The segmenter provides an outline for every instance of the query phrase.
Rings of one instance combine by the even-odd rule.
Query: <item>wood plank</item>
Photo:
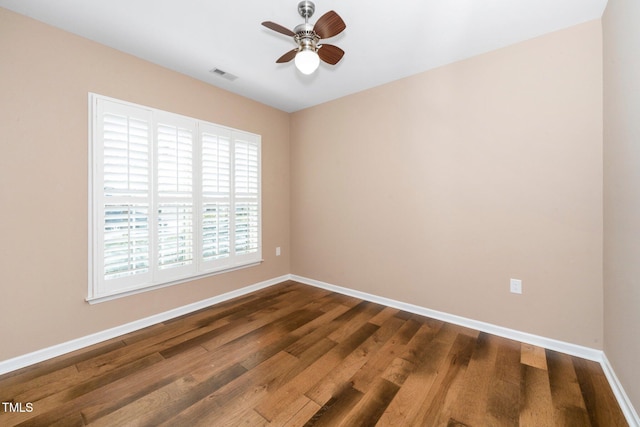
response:
[[[315,301],[296,298],[293,302],[287,300],[281,301],[274,307],[270,307],[263,312],[258,312],[251,316],[238,319],[239,325],[231,325],[222,330],[215,329],[210,331],[205,334],[200,334],[181,343],[177,346],[172,346],[170,354],[167,349],[162,352],[165,357],[169,357],[173,353],[178,352],[183,348],[196,345],[201,345],[211,351],[217,347],[245,335],[251,333],[258,335],[266,331],[276,329],[284,323],[289,322],[298,315],[301,310],[317,312],[316,310],[309,310],[308,306],[313,305]]]
[[[489,398],[487,404],[487,413],[486,422],[489,424],[502,425],[518,425],[520,409],[520,383],[523,367],[520,363],[521,356],[520,351],[521,345],[517,342],[500,337],[500,343],[496,359],[496,365],[494,374],[491,379],[489,394]]]
[[[209,365],[199,369],[193,374],[182,377],[150,393],[146,394],[126,405],[92,422],[91,426],[150,425],[158,425],[200,400],[247,372],[241,365],[237,364],[220,371]],[[89,415],[85,414],[87,420],[93,419]]]
[[[378,421],[400,388],[398,385],[384,379],[378,379],[367,392],[339,423],[334,425],[343,427],[360,426],[374,426]]]
[[[380,374],[380,378],[384,379],[397,385],[402,386],[411,372],[415,369],[415,365],[402,358],[394,358],[389,364],[386,370]],[[373,381],[372,379],[365,384],[361,381],[358,382],[358,388],[362,390],[367,390]],[[369,378],[376,379],[375,372],[370,372]],[[389,355],[393,355],[392,351]]]
[[[116,380],[79,397],[78,402],[89,400],[83,405],[82,412],[84,419],[88,422],[92,422],[115,411],[132,404],[137,400],[153,393],[157,390],[197,369],[202,363],[206,363],[209,355],[201,348],[194,348],[174,359],[164,361],[133,373],[130,378],[132,382],[127,389],[127,380]]]
[[[226,425],[236,427],[240,426],[253,427],[265,427],[269,425],[269,422],[259,415],[254,409],[249,409],[242,414],[238,417],[238,421],[231,421],[227,424],[216,424],[222,426]]]
[[[273,357],[227,384],[195,402],[173,417],[158,425],[174,425],[194,426],[201,425],[205,426],[234,424],[238,422],[246,410],[255,406],[267,393],[269,389],[279,385],[279,375],[287,371],[298,359],[285,352],[279,352]]]
[[[317,403],[326,402],[352,378],[356,372],[360,370],[370,359],[372,355],[378,353],[379,349],[391,338],[404,322],[397,318],[391,317],[379,327],[377,331],[368,338],[365,342],[343,359],[339,366],[334,369],[311,388],[305,392],[305,395],[312,399]]]
[[[67,407],[65,403],[71,401],[76,397],[87,395],[91,392],[120,379],[125,380],[145,369],[149,367],[163,362],[164,360],[160,355],[155,354],[132,362],[116,370],[110,372],[100,377],[92,377],[82,382],[72,376],[62,380],[53,388],[62,390],[39,399],[33,399],[27,396],[16,396],[14,400],[20,402],[32,402],[35,409],[32,413],[22,414],[8,414],[6,421],[8,423],[12,422],[12,418],[17,417],[23,420],[31,419],[42,413],[49,411],[55,413],[61,409]],[[67,408],[71,411],[64,413],[68,415],[74,412],[74,408]],[[81,377],[80,372],[76,376]]]
[[[55,384],[59,384],[60,380],[66,380],[78,370],[76,364],[114,350],[124,347],[124,343],[120,339],[115,339],[88,347],[88,348],[76,351],[3,375],[0,382],[0,398],[4,401],[8,401],[20,394],[35,390],[34,396],[44,397],[59,390]],[[48,387],[48,392],[42,391],[44,387]]]
[[[92,390],[84,394],[67,398],[64,391],[34,403],[35,410],[30,414],[30,418],[24,425],[44,426],[53,424],[64,418],[76,413],[85,413],[100,411],[107,413],[119,408],[138,397],[151,392],[178,377],[181,373],[189,370],[202,361],[201,357],[207,353],[204,349],[195,349],[175,359],[153,364],[137,370],[126,377],[121,378],[101,387]],[[9,422],[5,425],[14,425]]]
[[[617,426],[623,426],[627,425],[624,415],[618,405],[614,397],[613,392],[600,365],[596,362],[590,361],[573,356],[572,359],[578,382],[592,426],[596,427]]]
[[[384,308],[383,306],[366,301],[363,302],[354,307],[349,311],[335,319],[335,322],[340,325],[340,326],[327,336],[328,338],[339,343],[351,336],[374,316],[381,312]]]
[[[390,318],[397,315],[401,311],[395,308],[389,307],[385,307],[384,309],[370,319],[369,318],[369,323],[375,324],[380,326]]]
[[[338,366],[345,357],[351,353],[379,329],[377,325],[366,323],[335,347],[334,347],[288,382],[281,388],[276,390],[265,398],[255,409],[267,420],[273,420],[278,413],[300,394],[303,394]],[[321,405],[326,402],[315,402]]]
[[[261,328],[253,333],[249,334],[260,346],[255,346],[253,352],[246,358],[242,362],[247,369],[253,368],[269,358],[273,355],[289,346],[293,342],[298,338],[292,332],[324,314],[320,311],[313,311],[301,310],[293,313],[289,316],[274,322],[267,327]],[[283,337],[283,332],[289,332],[288,336]]]
[[[446,363],[446,357],[458,335],[454,327],[444,324],[435,332],[431,326],[425,324],[418,332],[407,346],[407,350],[403,354],[403,359],[416,369],[406,374],[407,378],[382,415],[379,421],[381,425],[411,425],[421,410],[421,406],[424,402],[423,398],[431,389],[435,380],[439,373],[439,367]]]
[[[297,427],[305,425],[320,409],[319,405],[304,395],[301,395],[289,405],[277,414],[269,424],[273,426],[292,427]]]
[[[494,336],[484,333],[480,333],[476,341],[472,356],[465,374],[465,381],[466,387],[460,392],[458,401],[452,406],[450,418],[452,423],[456,422],[461,425],[476,426],[480,426],[485,424],[487,405],[489,397],[489,391],[492,379],[495,374],[497,354],[501,342]]]
[[[424,398],[415,416],[411,422],[415,425],[437,425],[441,424],[450,418],[447,411],[448,401],[454,400],[457,396],[454,385],[464,373],[469,362],[475,343],[475,339],[471,336],[462,333],[457,335],[443,364],[441,365],[442,373],[437,373],[432,385]]]
[[[298,356],[306,351],[320,340],[327,338],[334,331],[341,326],[343,321],[336,321],[336,319],[341,318],[345,313],[354,313],[353,308],[340,304],[317,319],[318,323],[316,327],[305,330],[296,331],[297,335],[299,332],[302,336],[286,348],[286,351],[295,356]]]
[[[362,391],[366,391],[379,376],[400,386],[407,376],[403,376],[403,367],[410,363],[396,356],[405,350],[407,344],[420,328],[421,324],[413,319],[407,319],[395,335],[378,350],[375,354],[371,355],[365,366],[356,373],[351,380],[355,388]],[[395,370],[389,370],[390,366],[399,369]]]
[[[519,415],[519,425],[523,427],[552,427],[555,425],[554,418],[554,411],[548,374],[547,369],[543,370],[529,365],[523,365],[522,374],[523,375],[520,387],[520,393],[521,397]],[[544,366],[546,367],[546,360]]]
[[[545,348],[540,347],[529,344],[521,343],[521,358],[520,363],[546,371],[547,369]]]
[[[226,310],[215,310],[218,314],[214,316],[209,315],[205,312],[199,312],[187,321],[179,322],[171,322],[170,326],[162,333],[150,336],[143,340],[137,340],[125,348],[119,348],[113,351],[107,352],[98,357],[87,360],[77,365],[82,374],[74,377],[80,381],[84,381],[90,377],[102,377],[111,370],[117,369],[121,366],[127,366],[130,361],[145,357],[159,351],[164,352],[164,356],[169,357],[177,352],[170,350],[178,347],[185,351],[189,346],[181,347],[181,343],[209,332],[212,328],[219,331],[218,327],[229,323],[224,317],[220,318],[218,315],[225,316],[230,314],[229,309]],[[202,317],[209,319],[212,323],[206,324]],[[141,333],[146,336],[146,330]],[[247,322],[242,319],[238,322]],[[231,313],[236,313],[232,308]],[[198,329],[197,325],[201,325]]]
[[[343,389],[327,400],[308,420],[304,425],[306,427],[332,427],[338,425],[348,412],[361,400],[363,395],[360,391],[355,389],[349,384],[345,384]]]
[[[554,421],[556,426],[591,426],[589,418],[573,365],[571,357],[551,350],[546,350],[552,400],[554,408]]]

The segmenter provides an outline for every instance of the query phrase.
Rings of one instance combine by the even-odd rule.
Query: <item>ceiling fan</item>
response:
[[[282,34],[293,37],[298,47],[286,53],[276,60],[276,63],[286,63],[295,58],[296,67],[304,74],[311,74],[318,68],[320,60],[332,65],[338,64],[345,52],[337,46],[326,44],[319,44],[320,40],[336,36],[345,29],[346,25],[340,16],[334,11],[329,11],[319,18],[315,25],[309,24],[308,20],[313,14],[315,10],[315,4],[311,1],[305,1],[298,3],[298,13],[305,19],[304,23],[297,26],[292,31],[276,23],[269,21],[262,22],[263,26]]]

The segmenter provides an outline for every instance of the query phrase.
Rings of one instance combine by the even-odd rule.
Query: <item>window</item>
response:
[[[92,301],[174,283],[201,276],[256,264],[261,261],[261,136],[138,105],[90,94],[90,280],[88,300]]]

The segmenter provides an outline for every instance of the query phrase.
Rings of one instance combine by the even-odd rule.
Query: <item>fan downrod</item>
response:
[[[312,1],[304,0],[298,4],[298,11],[301,16],[307,20],[312,16],[315,10],[315,5]]]

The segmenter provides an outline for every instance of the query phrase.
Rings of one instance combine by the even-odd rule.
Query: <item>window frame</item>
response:
[[[210,276],[257,265],[262,262],[262,143],[260,135],[165,111],[89,92],[89,206],[88,291],[86,301],[96,303]],[[130,113],[126,120],[140,116],[147,121],[148,137],[148,213],[145,220],[148,231],[148,247],[143,254],[148,256],[148,273],[137,273],[126,270],[122,277],[105,280],[105,241],[107,218],[106,210],[111,201],[122,206],[144,198],[136,199],[132,196],[113,197],[104,187],[105,143],[105,130],[103,123],[105,114],[117,115],[120,110]],[[190,223],[192,262],[176,268],[161,269],[159,265],[159,219],[164,214],[159,208],[161,201],[172,198],[160,195],[158,176],[158,130],[160,126],[167,127],[175,126],[192,131],[191,164],[191,194],[183,198],[191,202],[191,219]],[[203,175],[213,173],[204,165],[203,142],[205,132],[210,136],[216,134],[219,141],[228,137],[228,208],[227,212],[228,254],[220,254],[220,259],[213,262],[204,259],[205,231],[205,203],[213,199],[205,194]],[[251,244],[249,254],[236,254],[236,235],[238,218],[247,219],[247,212],[237,212],[237,205],[246,199],[235,195],[236,167],[240,161],[236,152],[240,144],[245,144],[254,155],[244,166],[253,172],[250,221],[242,230],[248,230]],[[126,219],[124,228],[131,235],[133,229],[131,219]]]

